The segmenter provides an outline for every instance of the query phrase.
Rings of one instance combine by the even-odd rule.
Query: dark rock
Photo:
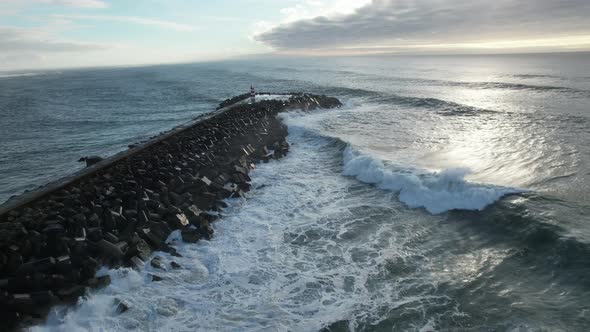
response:
[[[228,204],[226,202],[222,201],[218,201],[217,200],[216,205],[223,209],[227,208],[228,206]]]
[[[130,260],[131,263],[134,268],[140,270],[145,266],[145,262],[143,260],[136,256],[132,256]]]
[[[178,214],[177,214],[172,217],[171,225],[176,226],[175,228],[181,228],[189,225],[189,221],[185,214],[184,213]]]
[[[0,312],[0,327],[1,327],[5,330],[9,331],[15,329],[18,322],[24,320],[24,317],[19,313],[15,311],[7,311],[3,310],[1,311]]]
[[[4,223],[0,223],[0,244],[6,244],[13,243],[23,236],[27,234],[27,232],[23,225],[19,222],[8,222]]]
[[[170,264],[173,269],[180,269],[182,268],[181,265],[180,265],[174,261],[173,260]]]
[[[63,256],[59,256],[56,260],[56,270],[62,273],[68,272],[72,267],[71,258],[68,254]]]
[[[203,193],[202,193],[197,196],[193,196],[193,201],[195,205],[196,206],[201,210],[206,210],[217,200],[217,196],[213,193],[209,192],[205,192]]]
[[[21,255],[19,253],[15,252],[12,252],[8,253],[8,258],[6,266],[6,271],[10,273],[14,273],[15,272],[21,267],[23,263],[23,259]]]
[[[75,268],[72,269],[64,274],[64,280],[68,283],[72,284],[81,281],[81,275],[80,271]]]
[[[164,270],[166,270],[164,265],[161,261],[161,258],[159,257],[155,257],[151,260],[150,265],[154,268]]]
[[[101,161],[105,159],[99,156],[89,156],[87,157],[83,157],[78,160],[78,162],[86,162],[86,166],[88,167],[100,162]]]
[[[121,314],[129,310],[130,309],[130,305],[126,302],[122,300],[118,299],[115,299],[115,313],[117,314]]]
[[[182,255],[178,253],[174,247],[168,246],[167,247],[162,250],[172,256],[177,257],[182,257]]]
[[[99,277],[93,278],[88,280],[87,283],[88,286],[94,289],[101,289],[106,287],[111,283],[111,279],[109,275],[105,275]]]
[[[104,233],[104,239],[114,244],[120,241],[118,237],[113,234],[109,232],[105,232],[107,233]]]
[[[59,300],[55,296],[52,291],[40,291],[36,292],[21,294],[13,294],[13,304],[16,309],[21,312],[32,313],[37,312],[41,308],[55,303]]]
[[[162,242],[164,242],[172,231],[170,227],[165,223],[161,222],[151,222],[146,225],[154,235],[158,237]]]
[[[138,214],[138,220],[140,224],[143,224],[149,222],[150,219],[149,218],[146,212],[147,211],[141,210]]]
[[[99,227],[95,227],[91,228],[88,228],[86,231],[87,235],[86,235],[89,240],[96,242],[101,241],[103,237],[102,233],[102,229]]]
[[[194,243],[198,242],[201,237],[199,231],[195,229],[188,228],[182,230],[181,233],[183,241],[189,243]]]
[[[61,300],[66,301],[74,301],[78,298],[85,295],[87,290],[87,287],[80,285],[76,285],[57,291],[57,295]]]
[[[140,230],[140,236],[144,238],[147,243],[155,249],[160,249],[164,247],[165,245],[164,240],[155,235],[149,228],[145,228]]]
[[[64,275],[58,274],[53,274],[49,275],[43,276],[42,284],[41,288],[44,289],[52,290],[53,291],[61,289],[65,287],[67,283],[66,278]]]
[[[86,234],[86,229],[82,227],[81,229],[80,227],[78,231],[76,231],[76,237],[73,239],[78,242],[82,242],[86,240],[87,232]]]
[[[38,272],[40,273],[49,271],[55,267],[56,261],[53,257],[50,257],[42,259],[36,260],[24,264],[20,267],[16,273],[18,275],[24,276],[34,272]]]
[[[94,276],[99,265],[99,263],[93,258],[88,256],[84,258],[80,272],[81,274],[81,278],[85,278],[89,279],[93,277]]]
[[[9,279],[0,279],[0,289],[6,289],[8,287],[9,283]]]
[[[111,257],[115,259],[120,260],[124,257],[124,254],[118,246],[110,242],[103,239],[98,242],[97,245],[101,251],[105,258],[106,257]]]
[[[136,242],[130,246],[127,253],[127,257],[137,256],[144,261],[147,261],[152,251],[149,245],[143,239],[138,237],[137,235],[137,240],[133,241]]]
[[[28,310],[23,310],[29,312],[33,310],[33,308],[31,308],[34,304],[33,298],[32,298],[31,294],[26,293],[28,294],[13,294],[12,299],[12,304],[18,308],[22,310],[23,308],[24,307],[30,309]]]
[[[99,216],[95,213],[93,213],[88,219],[88,226],[91,227],[100,227],[101,225],[101,220]]]
[[[42,232],[48,236],[57,236],[62,233],[64,232],[64,227],[56,221],[55,222],[45,223],[49,225],[45,227],[42,231]]]
[[[138,215],[138,214],[137,210],[133,209],[130,209],[123,211],[124,216],[128,219],[133,218],[137,219]]]
[[[157,275],[153,274],[149,273],[151,274],[147,274],[151,277],[151,281],[154,282],[156,282],[164,280],[165,279]]]

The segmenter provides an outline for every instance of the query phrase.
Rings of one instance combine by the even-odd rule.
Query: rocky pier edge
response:
[[[211,223],[220,217],[218,212],[227,206],[223,199],[243,196],[250,188],[249,171],[255,168],[255,164],[283,157],[288,152],[287,129],[276,116],[279,112],[295,109],[309,110],[340,107],[340,100],[331,97],[309,94],[290,94],[286,100],[267,100],[227,107],[231,102],[226,101],[221,104],[225,107],[193,123],[179,127],[141,146],[102,161],[78,174],[9,201],[0,207],[0,330],[18,329],[43,322],[52,306],[59,304],[72,304],[91,290],[105,287],[111,282],[108,276],[96,277],[97,268],[104,266],[112,268],[125,266],[139,269],[148,264],[162,268],[157,259],[149,261],[152,251],[164,251],[174,256],[179,254],[164,242],[172,231],[180,230],[184,242],[194,243],[202,239],[210,239],[213,234]],[[152,281],[157,282],[160,278],[153,273]],[[121,303],[114,303],[118,310]]]

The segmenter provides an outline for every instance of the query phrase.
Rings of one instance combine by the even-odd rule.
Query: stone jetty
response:
[[[342,104],[336,98],[307,94],[291,94],[283,100],[263,100],[256,103],[231,105],[241,100],[241,96],[223,102],[220,109],[193,122],[179,127],[112,157],[102,160],[74,175],[10,200],[0,207],[0,330],[9,330],[41,322],[53,305],[74,302],[90,290],[105,287],[110,283],[108,276],[96,278],[96,271],[100,266],[116,267],[125,266],[140,268],[147,263],[156,266],[161,263],[156,259],[149,260],[152,251],[162,251],[179,255],[164,242],[172,231],[179,230],[185,243],[211,238],[213,231],[211,225],[218,217],[218,212],[225,207],[224,199],[243,196],[250,188],[249,172],[258,163],[280,158],[288,152],[287,129],[276,116],[280,112],[292,109],[308,110],[338,107]],[[153,282],[160,279],[154,275]]]

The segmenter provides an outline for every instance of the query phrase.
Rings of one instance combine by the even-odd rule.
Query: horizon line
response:
[[[161,66],[166,66],[213,63],[235,60],[246,60],[246,58],[266,57],[289,58],[319,58],[340,57],[338,58],[393,56],[407,57],[444,56],[499,56],[522,55],[539,55],[562,54],[590,53],[590,50],[563,50],[532,52],[492,52],[488,53],[472,52],[462,52],[454,53],[450,52],[432,53],[417,53],[392,51],[372,52],[353,54],[308,54],[300,53],[296,54],[276,52],[259,53],[245,54],[225,57],[217,59],[211,59],[193,60],[170,62],[156,62],[133,64],[134,63],[123,64],[76,66],[54,67],[42,67],[4,70],[0,69],[0,73],[22,73],[34,71],[44,72],[59,71],[103,69],[114,69],[135,68]]]

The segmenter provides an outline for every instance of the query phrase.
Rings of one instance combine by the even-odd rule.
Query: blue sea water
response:
[[[282,160],[262,165],[252,174],[254,189],[246,200],[230,201],[212,241],[189,245],[170,237],[182,254],[182,270],[160,273],[167,278],[156,284],[146,274],[154,271],[106,270],[115,282],[107,289],[90,296],[73,308],[56,310],[39,330],[145,330],[314,331],[328,326],[334,331],[456,331],[587,331],[590,327],[590,204],[590,53],[525,55],[413,56],[318,58],[263,58],[207,63],[127,68],[93,69],[0,74],[0,201],[84,167],[76,161],[86,155],[109,155],[213,109],[221,100],[247,91],[252,82],[260,91],[321,93],[336,96],[346,104],[343,108],[310,113],[290,112],[282,116],[289,129],[290,155]],[[114,297],[130,302],[132,309],[120,316],[113,312]],[[165,262],[173,259],[160,253]]]

